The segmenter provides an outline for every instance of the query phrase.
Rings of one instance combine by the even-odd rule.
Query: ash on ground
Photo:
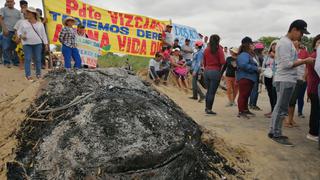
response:
[[[242,179],[241,173],[229,164],[227,160],[205,144],[201,142],[201,131],[198,125],[189,117],[169,98],[160,94],[137,77],[122,69],[110,68],[111,69],[88,70],[81,70],[73,72],[50,72],[45,78],[47,83],[34,103],[27,112],[27,118],[22,125],[17,137],[19,144],[16,154],[16,161],[7,164],[8,172],[8,179],[169,179],[180,180],[223,179]]]

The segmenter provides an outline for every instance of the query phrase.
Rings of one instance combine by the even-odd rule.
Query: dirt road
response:
[[[240,146],[248,151],[250,163],[254,169],[251,175],[253,179],[261,179],[276,180],[280,179],[293,180],[320,180],[320,152],[317,148],[317,143],[306,139],[306,135],[308,131],[308,125],[310,109],[310,104],[306,103],[304,111],[307,118],[303,119],[295,118],[300,127],[289,129],[284,129],[284,134],[288,136],[295,145],[293,148],[286,147],[279,145],[267,138],[267,134],[269,127],[270,119],[265,118],[263,114],[270,110],[266,92],[262,92],[258,101],[259,105],[264,111],[257,112],[257,117],[246,120],[237,118],[237,107],[233,107],[229,108],[225,107],[227,100],[226,96],[222,93],[215,98],[214,109],[218,114],[217,116],[207,116],[204,112],[204,103],[199,103],[195,101],[188,99],[190,95],[171,87],[162,86],[156,87],[159,91],[165,94],[175,101],[189,115],[199,124],[212,131],[216,132],[218,136],[223,138],[227,142],[234,146]]]

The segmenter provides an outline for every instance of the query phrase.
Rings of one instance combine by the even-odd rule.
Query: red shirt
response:
[[[318,84],[320,83],[320,79],[318,75],[314,69],[314,64],[308,64],[307,67],[307,91],[308,95],[313,94],[318,94]],[[314,51],[310,56],[310,57],[315,58],[316,58],[316,51]]]
[[[204,52],[204,56],[203,61],[205,71],[206,70],[218,70],[220,71],[223,66],[226,62],[225,60],[223,48],[220,46],[219,45],[218,51],[214,54],[211,53],[210,47],[207,47]]]

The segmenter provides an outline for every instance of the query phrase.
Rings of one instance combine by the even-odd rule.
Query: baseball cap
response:
[[[246,37],[242,39],[241,43],[244,44],[252,44],[253,42],[251,38],[250,37]]]
[[[293,21],[290,26],[290,29],[295,28],[299,30],[304,34],[310,34],[307,29],[307,23],[303,20],[299,19],[294,21]]]
[[[80,25],[79,23],[77,27],[81,29],[84,29],[86,27],[84,25],[80,23]]]
[[[180,49],[178,48],[176,48],[172,50],[173,52],[178,51],[180,51]]]
[[[28,2],[25,0],[20,0],[20,5],[28,5]]]
[[[172,25],[167,25],[166,27],[170,28],[174,27]]]

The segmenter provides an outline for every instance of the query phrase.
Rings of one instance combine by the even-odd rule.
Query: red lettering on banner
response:
[[[117,36],[119,48],[120,51],[125,51],[126,42],[127,38],[126,36],[123,36],[123,40],[120,35]]]
[[[143,55],[141,54],[146,55],[146,40],[142,40],[142,44],[140,50],[140,54]]]
[[[117,24],[118,20],[118,13],[116,12],[108,11],[109,14],[111,19],[112,24]]]
[[[101,20],[101,13],[97,12],[95,12],[94,17],[96,20]]]
[[[150,26],[150,30],[151,28],[152,30],[156,28],[157,22],[154,20],[153,19]]]
[[[144,25],[144,29],[147,29],[149,25],[149,18],[146,18],[146,21]]]
[[[130,49],[131,43],[131,38],[130,37],[126,38],[128,39],[127,42],[127,47],[126,52],[130,52],[131,47]]]
[[[61,24],[57,24],[55,30],[54,36],[52,40],[52,42],[58,42],[59,37],[59,33],[60,33],[62,29],[62,25]]]
[[[91,5],[88,9],[89,13],[89,18],[93,19],[94,18],[93,14],[94,10]]]
[[[131,15],[126,14],[125,16],[126,20],[127,20],[125,25],[128,27],[134,27],[132,24],[133,16]]]
[[[72,9],[73,10],[77,10],[78,8],[78,4],[76,0],[66,0],[66,12],[67,14],[71,14]]]
[[[152,41],[151,44],[151,50],[150,55],[152,56],[156,54],[156,52],[160,51],[161,49],[161,42]]]
[[[143,21],[142,17],[136,16],[135,19],[136,23],[135,24],[135,28],[141,29],[142,27],[142,25],[138,23],[144,22]]]
[[[100,47],[102,47],[106,46],[110,44],[109,42],[109,38],[108,33],[104,32],[101,39]]]
[[[120,25],[123,26],[124,26],[124,21],[123,14],[121,13],[119,13],[120,21]]]
[[[99,32],[98,31],[88,30],[87,29],[87,34],[90,39],[94,40],[99,41]]]
[[[138,54],[139,53],[140,41],[139,39],[135,38],[132,39],[131,53],[136,54]]]

